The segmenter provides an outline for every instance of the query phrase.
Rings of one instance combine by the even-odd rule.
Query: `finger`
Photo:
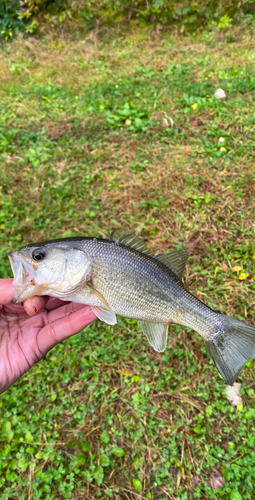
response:
[[[27,299],[24,303],[24,308],[26,312],[29,316],[33,316],[37,314],[39,311],[45,307],[49,299],[47,296],[34,296],[32,297]]]
[[[65,304],[60,307],[52,310],[48,312],[45,318],[45,322],[46,324],[51,323],[58,320],[62,318],[65,318],[71,314],[79,310],[84,308],[85,306],[84,304],[76,303],[63,303]]]
[[[62,341],[69,337],[78,333],[96,319],[96,317],[89,305],[78,310],[45,326],[39,333],[37,339],[38,347],[41,354],[45,354],[57,344]]]
[[[48,311],[61,307],[61,306],[69,304],[69,302],[68,301],[64,301],[60,299],[52,297],[48,297],[48,301],[45,307]],[[84,307],[84,304],[83,305]]]
[[[13,279],[9,278],[5,279],[0,279],[0,304],[2,305],[6,305],[11,303],[14,293]]]

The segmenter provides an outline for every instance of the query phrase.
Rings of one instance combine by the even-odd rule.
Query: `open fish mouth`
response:
[[[13,284],[16,286],[20,286],[24,284],[25,284],[25,271],[22,265],[22,262],[21,257],[18,252],[10,252],[8,255],[10,262],[14,278]]]
[[[75,255],[71,254],[69,261],[67,256],[63,256],[58,265],[58,271],[57,275],[52,272],[50,276],[47,268],[47,277],[43,277],[39,273],[38,264],[23,256],[21,252],[16,251],[8,254],[14,278],[13,282],[14,286],[14,296],[12,300],[13,303],[20,303],[33,296],[38,295],[53,295],[57,292],[59,297],[67,301],[69,296],[83,288],[84,283],[88,278],[90,274],[90,263],[85,256],[83,252],[77,250]],[[79,265],[79,273],[75,273],[72,264],[74,262]]]
[[[14,296],[12,300],[13,303],[19,303],[34,295],[35,295],[35,273],[32,265],[27,262],[20,256],[19,252],[10,252],[8,255],[10,262],[14,278],[13,282],[14,286]]]

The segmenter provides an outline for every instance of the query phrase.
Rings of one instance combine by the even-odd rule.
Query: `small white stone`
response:
[[[226,94],[224,90],[220,88],[218,88],[215,93],[216,94],[214,94],[217,99],[222,99],[226,97]]]
[[[240,396],[240,392],[241,384],[236,382],[232,385],[234,386],[230,386],[228,385],[225,390],[225,391],[227,398],[233,406],[238,406],[239,403],[242,403],[242,397]]]

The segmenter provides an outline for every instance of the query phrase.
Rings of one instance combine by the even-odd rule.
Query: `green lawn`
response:
[[[74,235],[109,237],[112,227],[141,231],[151,247],[159,251],[187,248],[190,256],[185,272],[185,286],[209,306],[254,325],[255,285],[255,175],[254,160],[255,102],[254,40],[245,25],[229,30],[208,31],[194,38],[169,36],[166,30],[157,34],[145,29],[121,34],[110,30],[103,35],[92,32],[85,39],[73,40],[66,35],[41,39],[20,39],[1,47],[0,55],[1,106],[0,111],[0,233],[0,277],[11,276],[7,253],[30,242]],[[224,383],[208,356],[201,337],[189,329],[174,325],[170,329],[168,346],[163,356],[154,352],[134,320],[119,319],[114,328],[97,321],[82,333],[56,347],[19,382],[0,397],[1,459],[0,490],[1,500],[105,499],[238,500],[255,498],[255,401],[254,362],[248,362],[239,379],[243,403],[236,409],[227,401]],[[213,96],[218,86],[225,90],[227,98],[219,101]]]

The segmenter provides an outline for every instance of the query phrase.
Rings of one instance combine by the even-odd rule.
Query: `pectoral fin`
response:
[[[90,290],[90,294],[91,293],[96,296],[105,307],[108,311],[112,312],[112,310],[109,305],[107,301],[103,295],[96,289],[94,288],[92,284],[88,283],[86,283],[86,286],[88,286]]]
[[[158,352],[162,352],[165,350],[167,342],[168,332],[168,325],[166,324],[158,323],[154,323],[142,321],[139,320],[138,322],[147,338],[151,346]]]
[[[95,306],[93,306],[91,307],[96,316],[102,321],[110,325],[113,325],[117,323],[116,314],[112,311],[107,310],[101,307]]]
[[[116,314],[113,312],[104,296],[90,283],[85,284],[87,285],[89,289],[91,294],[92,294],[98,298],[102,304],[102,307],[98,306],[92,306],[92,309],[96,316],[102,321],[110,325],[113,325],[117,323]]]

